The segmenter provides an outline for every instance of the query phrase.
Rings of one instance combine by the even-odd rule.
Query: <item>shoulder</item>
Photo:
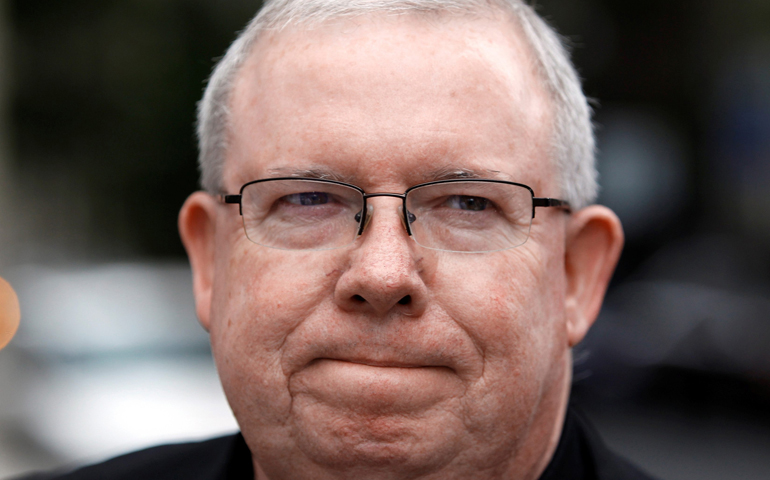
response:
[[[570,413],[580,433],[584,440],[597,480],[657,480],[631,463],[621,456],[609,449],[605,444],[598,433],[584,416],[578,410],[572,409]]]
[[[235,463],[239,470],[250,469],[250,454],[242,452],[248,450],[240,434],[236,434],[198,442],[164,445],[143,450],[116,457],[101,463],[80,468],[67,473],[39,474],[27,477],[19,480],[94,480],[108,478],[114,480],[144,479],[153,480],[224,480],[237,477],[231,475]]]

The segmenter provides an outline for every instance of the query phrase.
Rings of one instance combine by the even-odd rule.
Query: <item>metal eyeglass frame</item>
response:
[[[239,194],[220,194],[221,201],[226,204],[239,204],[239,214],[243,216],[243,208],[242,201],[244,188],[257,183],[284,180],[303,180],[344,186],[359,191],[363,197],[362,211],[356,215],[356,219],[359,223],[357,237],[363,234],[364,229],[368,223],[369,217],[367,206],[367,199],[375,197],[393,197],[402,199],[402,220],[409,236],[412,237],[411,224],[409,216],[413,215],[406,209],[406,202],[408,194],[415,189],[432,185],[454,183],[463,183],[467,182],[507,184],[525,188],[529,191],[532,197],[532,218],[535,219],[535,207],[560,207],[571,213],[571,207],[567,201],[553,198],[541,197],[535,197],[533,189],[527,185],[503,180],[489,179],[477,179],[473,178],[440,180],[418,184],[408,188],[404,193],[381,192],[367,193],[358,186],[334,180],[302,177],[278,177],[255,180],[245,183],[240,189]]]

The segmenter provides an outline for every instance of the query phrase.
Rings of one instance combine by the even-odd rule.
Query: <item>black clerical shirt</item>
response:
[[[200,442],[159,446],[121,456],[96,465],[84,467],[68,473],[36,474],[19,480],[199,480],[254,480],[251,454],[241,435],[237,434]],[[539,480],[654,480],[607,448],[594,430],[581,414],[570,408],[567,412],[561,437],[554,456]]]

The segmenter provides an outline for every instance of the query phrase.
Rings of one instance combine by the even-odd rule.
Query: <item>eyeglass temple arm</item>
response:
[[[239,204],[239,212],[242,216],[242,194],[220,194],[220,199],[223,203],[228,204]]]
[[[546,198],[535,197],[533,200],[533,208],[532,217],[535,218],[535,207],[559,207],[564,209],[568,212],[571,212],[571,208],[569,202],[563,200],[551,198]]]

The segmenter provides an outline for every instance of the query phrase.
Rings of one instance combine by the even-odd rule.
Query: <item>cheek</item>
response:
[[[436,285],[435,291],[446,314],[462,327],[473,340],[484,361],[483,375],[470,387],[467,405],[468,414],[477,425],[494,425],[504,421],[520,425],[528,423],[537,410],[536,405],[558,381],[563,372],[561,365],[567,339],[563,330],[563,308],[559,308],[562,288],[554,269],[558,267],[557,259],[540,256],[542,249],[521,247],[500,255],[491,255],[486,259],[468,257],[443,261],[438,276],[444,282]],[[502,417],[494,416],[489,412],[507,412]],[[490,427],[489,432],[501,431]]]
[[[438,304],[469,334],[486,358],[507,359],[519,366],[530,353],[544,352],[543,347],[552,342],[553,335],[561,323],[562,313],[559,307],[562,296],[562,285],[553,273],[558,263],[540,255],[538,251],[522,247],[513,251],[491,255],[487,258],[467,256],[451,259],[441,263],[435,279],[440,279],[433,290]]]
[[[333,275],[327,275],[329,259],[317,252],[306,253],[271,250],[244,241],[235,245],[228,256],[219,259],[222,263],[216,272],[226,272],[226,277],[216,279],[212,303],[211,344],[221,380],[236,417],[241,421],[260,419],[266,423],[279,421],[287,415],[289,408],[288,381],[282,369],[281,357],[286,340],[303,320],[331,299]]]

